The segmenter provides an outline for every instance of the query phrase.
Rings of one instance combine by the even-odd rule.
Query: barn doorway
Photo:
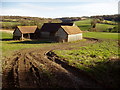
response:
[[[30,33],[30,39],[35,39],[35,34],[34,33]]]
[[[23,37],[29,39],[30,39],[30,34],[23,34]]]

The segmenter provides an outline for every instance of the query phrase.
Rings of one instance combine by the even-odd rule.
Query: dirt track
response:
[[[81,73],[83,72],[75,71],[75,69],[71,68],[68,66],[61,63],[57,63],[47,58],[46,53],[54,49],[74,49],[70,46],[84,46],[84,44],[82,45],[78,43],[74,44],[75,43],[64,44],[60,44],[49,47],[32,49],[27,49],[16,52],[13,56],[9,58],[5,58],[5,64],[4,62],[5,67],[3,70],[3,88],[61,88],[59,87],[66,88],[77,88],[75,89],[82,88],[89,88],[102,87],[87,75],[83,74]],[[89,43],[95,43],[96,41],[97,40],[91,41],[90,40],[86,42]]]

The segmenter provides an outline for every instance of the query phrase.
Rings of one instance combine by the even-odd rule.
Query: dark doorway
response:
[[[30,34],[23,34],[23,37],[29,39],[30,39]]]

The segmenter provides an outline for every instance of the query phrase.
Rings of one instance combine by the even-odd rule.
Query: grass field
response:
[[[95,38],[102,39],[116,39],[114,40],[120,39],[119,37],[120,33],[114,33],[100,32],[85,32],[84,34],[83,32],[83,37]]]
[[[91,26],[91,23],[92,19],[86,19],[88,20],[76,21],[75,24],[79,27],[80,27],[81,30],[84,31],[90,30]],[[107,31],[108,28],[112,28],[118,25],[114,25],[104,24],[97,23],[96,26],[97,31]],[[106,21],[111,23],[112,23],[112,21]],[[114,23],[115,22],[113,22],[113,23]]]
[[[54,50],[54,53],[62,59],[60,60],[63,60],[70,65],[80,69],[86,72],[93,77],[100,83],[104,85],[106,86],[104,87],[119,87],[120,81],[119,77],[120,73],[119,71],[120,69],[120,59],[119,61],[120,52],[117,51],[120,49],[120,47],[118,45],[118,34],[116,33],[111,33],[87,32],[88,33],[84,33],[83,36],[93,38],[97,38],[102,40],[102,42],[99,42],[95,44],[89,45],[83,47],[79,47],[79,49],[75,50]]]
[[[2,41],[0,41],[0,43],[2,46],[2,52],[3,56],[9,55],[13,54],[11,53],[17,50],[28,48],[31,48],[42,47],[55,44],[55,43],[44,42],[38,41],[30,41],[32,40],[26,41],[16,41],[12,40],[12,35],[13,34],[9,33],[2,32],[2,37],[0,39],[4,40]]]

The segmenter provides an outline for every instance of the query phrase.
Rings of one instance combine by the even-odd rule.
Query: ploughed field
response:
[[[59,63],[53,60],[52,61],[48,55],[49,51],[54,50],[68,50],[77,49],[77,47],[86,46],[84,45],[96,43],[99,40],[95,40],[91,39],[89,40],[81,41],[82,43],[78,42],[80,41],[73,43],[63,43],[51,46],[44,47],[42,48],[26,49],[20,50],[16,52],[10,57],[4,58],[3,79],[3,88],[67,88],[84,88],[88,87],[92,88],[97,87],[102,87],[99,83],[95,82],[97,81],[95,80],[84,72],[66,64],[61,62]]]

